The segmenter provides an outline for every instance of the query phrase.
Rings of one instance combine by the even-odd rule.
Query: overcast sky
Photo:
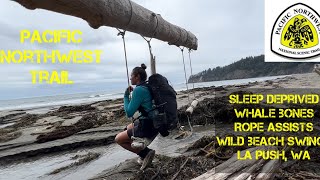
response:
[[[101,27],[95,30],[89,27],[87,23],[81,19],[44,10],[29,10],[10,0],[1,0],[0,5],[0,49],[6,50],[21,49],[58,49],[64,51],[74,49],[103,49],[102,63],[98,65],[24,65],[0,65],[0,99],[6,99],[47,95],[77,93],[91,91],[106,91],[126,86],[126,75],[121,37],[117,37],[117,30],[109,27]],[[193,68],[194,74],[209,68],[227,65],[235,61],[248,56],[262,55],[264,51],[264,0],[230,0],[226,1],[218,0],[135,0],[133,1],[156,13],[161,14],[163,18],[172,23],[189,30],[197,36],[199,45],[198,51],[192,52]],[[83,43],[77,45],[73,44],[48,44],[42,45],[20,44],[19,33],[21,29],[38,30],[80,29],[83,33]],[[184,82],[183,68],[180,50],[176,47],[154,39],[152,43],[154,54],[157,60],[157,72],[163,74],[173,83],[180,83]],[[70,71],[70,79],[74,81],[75,85],[68,86],[54,85],[32,85],[29,70],[41,70],[39,69],[51,70],[55,69],[59,70],[66,69]],[[127,44],[129,64],[129,70],[145,62],[149,67],[149,56],[146,42],[138,34],[127,33]],[[189,65],[187,66],[188,76],[190,75]]]

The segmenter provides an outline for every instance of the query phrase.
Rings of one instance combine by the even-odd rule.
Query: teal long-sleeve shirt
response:
[[[141,86],[137,86],[133,91],[131,100],[129,100],[129,96],[125,94],[124,99],[124,109],[128,118],[132,117],[134,114],[138,109],[140,105],[144,108],[144,110],[148,112],[149,111],[152,109],[152,97],[147,87]]]

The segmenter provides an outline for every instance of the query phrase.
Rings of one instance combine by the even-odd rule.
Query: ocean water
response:
[[[122,98],[123,96],[123,88],[118,90],[113,90],[113,92],[96,92],[92,93],[92,92],[76,94],[59,95],[53,96],[48,96],[27,98],[7,100],[0,100],[0,111],[9,110],[18,110],[45,109],[49,109],[53,107],[57,107],[63,105],[76,105],[93,102],[113,99]],[[194,84],[195,88],[203,87],[218,86],[231,85],[242,84],[246,84],[246,83],[258,81],[258,82],[280,78],[286,76],[272,76],[268,77],[264,77],[244,79],[231,80],[217,81],[188,84],[188,88],[192,89]],[[185,83],[181,83],[179,84],[172,84],[175,90],[178,91],[186,90],[187,88]]]

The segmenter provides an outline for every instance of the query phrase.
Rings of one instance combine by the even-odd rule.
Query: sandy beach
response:
[[[291,75],[273,80],[238,85],[198,88],[187,91],[178,92],[178,111],[180,123],[186,128],[184,132],[173,132],[168,138],[157,137],[151,145],[158,151],[152,167],[143,172],[138,171],[139,167],[136,163],[136,156],[123,150],[114,144],[115,135],[120,132],[129,122],[125,116],[122,99],[102,101],[74,106],[62,106],[42,114],[29,114],[26,110],[0,111],[0,177],[13,178],[14,170],[27,171],[31,167],[35,168],[35,172],[20,178],[25,179],[41,178],[46,179],[75,179],[80,176],[84,179],[144,179],[148,177],[152,179],[172,178],[181,179],[191,179],[204,173],[226,160],[209,157],[199,153],[199,149],[210,142],[217,128],[221,126],[227,131],[229,127],[221,123],[223,118],[229,118],[225,113],[229,108],[224,101],[212,106],[214,99],[226,97],[229,92],[251,89],[272,89],[276,90],[287,89],[315,89],[320,88],[320,76],[315,73]],[[200,102],[191,120],[194,130],[192,134],[188,130],[188,123],[185,111],[190,100],[197,98]],[[50,165],[36,168],[39,163],[43,165],[44,161]],[[186,161],[186,164],[181,168]]]

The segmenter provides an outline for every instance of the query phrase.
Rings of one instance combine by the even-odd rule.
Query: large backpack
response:
[[[145,86],[148,87],[153,99],[153,103],[155,108],[155,110],[149,113],[148,117],[153,120],[153,125],[156,130],[158,130],[161,135],[165,137],[169,135],[169,130],[171,130],[177,127],[177,108],[176,93],[172,86],[170,86],[167,79],[163,76],[159,74],[155,74],[151,76],[150,76],[147,82],[141,86]]]

